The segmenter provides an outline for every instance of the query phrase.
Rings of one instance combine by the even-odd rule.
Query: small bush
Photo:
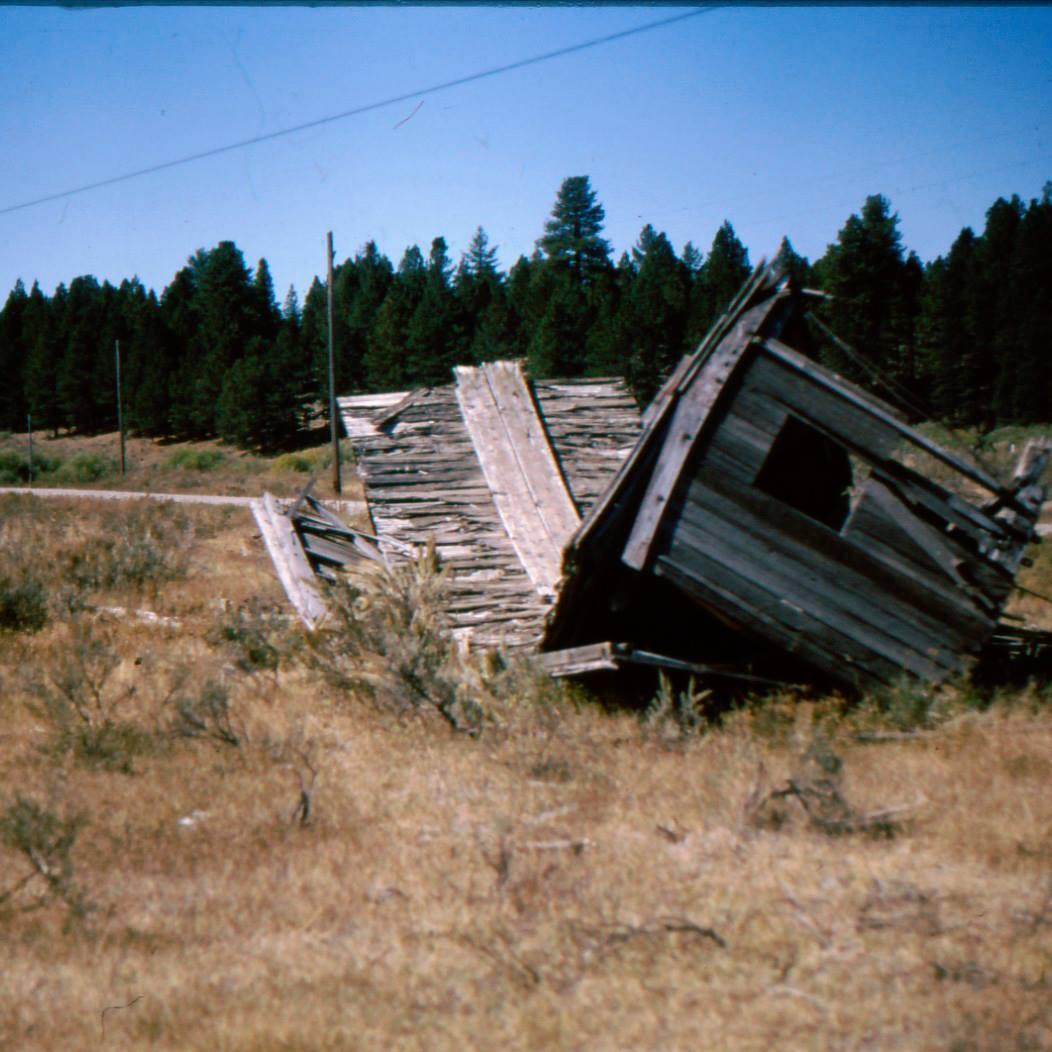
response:
[[[221,684],[209,680],[198,695],[190,697],[180,697],[175,700],[175,717],[172,724],[172,732],[181,737],[207,739],[220,744],[237,747],[242,744],[244,733],[236,727],[230,704],[228,690]]]
[[[896,685],[870,695],[863,701],[858,713],[859,722],[868,722],[900,732],[908,732],[931,729],[946,721],[959,706],[960,698],[947,689],[912,680],[905,679]]]
[[[193,520],[175,505],[143,501],[124,504],[108,513],[104,521],[105,533],[88,540],[82,547],[67,555],[65,576],[78,592],[125,587],[152,588],[184,576],[188,566],[188,551],[194,536]]]
[[[0,455],[0,484],[7,485],[15,485],[25,481],[28,471],[27,459],[22,455],[12,450],[1,450]]]
[[[470,675],[450,634],[446,612],[445,580],[432,549],[413,561],[398,564],[361,580],[360,586],[348,584],[332,589],[329,600],[336,624],[315,638],[314,658],[318,667],[337,685],[369,694],[381,708],[400,713],[429,708],[438,712],[456,730],[476,736],[481,733],[486,715],[479,702],[478,675]]]
[[[79,452],[57,468],[52,475],[54,481],[68,483],[88,483],[97,481],[114,473],[116,469],[116,463],[112,458],[104,457],[98,454],[85,452]]]
[[[272,470],[276,472],[294,472],[301,473],[320,472],[329,468],[332,462],[332,453],[331,446],[326,446],[295,452],[291,452],[280,455],[272,462]],[[349,442],[345,440],[340,442],[340,455],[342,464],[352,464],[355,459],[353,448]]]
[[[74,916],[81,916],[85,911],[85,905],[73,882],[72,850],[77,836],[84,823],[82,816],[63,818],[50,809],[17,793],[15,800],[0,813],[0,843],[20,853],[32,868],[31,876],[39,877],[45,884],[48,895],[63,901]],[[1,904],[8,894],[0,894]],[[24,886],[24,881],[15,887]]]
[[[34,451],[31,471],[27,453],[16,450],[6,449],[0,451],[0,485],[20,485],[56,472],[62,464],[61,459]]]
[[[31,709],[52,726],[48,750],[57,755],[71,754],[85,765],[132,774],[135,758],[152,751],[153,741],[149,733],[123,717],[123,709],[136,692],[135,685],[119,685],[113,677],[121,661],[107,638],[91,626],[74,622],[57,657],[49,663],[46,677],[36,669],[29,670],[26,687],[39,701]]]
[[[24,568],[15,576],[0,575],[0,631],[36,633],[47,624],[49,617],[49,597],[47,589],[31,568]]]
[[[226,647],[233,652],[234,659],[239,669],[246,672],[267,671],[277,672],[286,646],[284,638],[285,622],[281,616],[258,601],[254,600],[237,607],[235,611],[225,611],[217,620],[208,635],[208,639],[213,645]]]
[[[308,473],[315,469],[315,465],[311,458],[302,453],[285,453],[275,459],[273,466],[274,472],[283,472]]]
[[[184,449],[173,452],[166,461],[168,467],[189,471],[202,472],[209,472],[213,470],[225,459],[225,455],[222,451],[214,449]]]
[[[676,737],[685,738],[700,731],[708,723],[705,708],[705,702],[712,692],[707,690],[697,690],[692,676],[685,690],[677,692],[673,689],[671,681],[666,672],[660,672],[658,689],[644,713],[644,724],[662,736],[671,731]]]

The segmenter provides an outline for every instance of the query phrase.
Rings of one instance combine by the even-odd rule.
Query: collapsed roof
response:
[[[760,265],[695,353],[684,358],[640,420],[633,402],[619,380],[528,381],[514,361],[458,368],[450,387],[340,399],[342,423],[356,450],[381,557],[398,558],[430,542],[450,572],[450,614],[455,630],[473,646],[539,649],[553,674],[572,674],[638,662],[739,676],[782,666],[852,689],[912,678],[934,683],[966,672],[995,634],[1026,545],[1031,541],[1044,496],[1038,480],[1048,451],[1031,446],[1010,483],[1001,482],[908,426],[894,408],[814,362],[806,299],[775,267]],[[340,537],[315,503],[292,514],[292,532],[315,571],[347,561],[362,537]]]

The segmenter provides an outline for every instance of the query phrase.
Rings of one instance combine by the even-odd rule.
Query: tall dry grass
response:
[[[5,949],[0,990],[0,1047],[16,1049],[895,1049],[1035,1049],[1052,1047],[1052,722],[1045,693],[1035,689],[989,700],[950,690],[926,701],[895,695],[849,710],[837,699],[766,698],[698,726],[678,685],[643,718],[552,687],[525,664],[475,666],[442,645],[425,668],[412,664],[413,626],[389,611],[371,621],[358,603],[359,653],[343,657],[343,680],[317,663],[334,655],[280,618],[281,598],[247,514],[194,508],[182,573],[162,584],[124,580],[53,608],[43,628],[0,635],[0,930]],[[105,652],[100,697],[112,719],[141,733],[124,768],[62,745],[45,701],[67,663],[89,644]],[[113,523],[90,504],[1,503],[4,527],[23,522],[52,594],[70,586],[61,569],[70,550],[112,535]],[[481,710],[477,733],[460,733],[434,703],[416,701],[398,681],[407,666],[429,682],[446,677]],[[132,616],[146,604],[169,620],[151,623]],[[903,714],[924,710],[923,727]]]

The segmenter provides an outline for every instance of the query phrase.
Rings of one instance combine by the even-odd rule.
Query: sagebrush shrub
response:
[[[63,463],[52,473],[55,481],[70,483],[84,483],[93,482],[112,474],[116,471],[116,462],[111,458],[105,457],[95,453],[79,452]]]
[[[37,701],[29,707],[50,725],[48,750],[57,755],[71,754],[84,765],[133,774],[135,758],[153,750],[153,735],[124,715],[136,691],[135,684],[120,684],[115,676],[121,660],[105,634],[94,625],[74,621],[68,626],[66,637],[45,670],[33,668],[26,675],[26,689]]]
[[[15,576],[0,575],[0,630],[14,632],[36,632],[43,628],[49,620],[49,594],[47,588],[32,569],[26,568]]]
[[[144,501],[123,504],[105,516],[102,532],[91,538],[67,556],[65,574],[68,581],[83,592],[131,586],[140,589],[153,588],[184,576],[188,566],[188,552],[194,536],[193,520],[176,505]]]
[[[213,470],[225,459],[225,455],[221,450],[211,449],[183,449],[172,453],[167,460],[167,466],[188,471],[209,472]]]
[[[259,601],[253,600],[234,609],[225,611],[218,617],[207,637],[210,643],[230,650],[239,669],[246,672],[265,671],[277,672],[288,645],[285,618]]]
[[[177,697],[174,701],[175,714],[171,726],[172,732],[180,737],[209,739],[217,743],[237,747],[241,745],[244,734],[237,728],[230,704],[229,693],[224,685],[208,680],[197,694]]]
[[[83,816],[62,817],[48,807],[18,793],[13,801],[0,814],[0,843],[20,853],[47,887],[48,894],[64,902],[74,915],[79,916],[85,912],[85,904],[74,884],[72,850],[79,831],[85,823]]]
[[[315,663],[333,682],[368,693],[381,707],[401,713],[430,707],[439,713],[457,730],[476,735],[481,732],[485,715],[448,628],[445,574],[441,573],[433,550],[427,550],[416,559],[385,567],[374,575],[363,574],[357,584],[341,583],[329,592],[331,619],[326,631],[318,634],[314,641]]]

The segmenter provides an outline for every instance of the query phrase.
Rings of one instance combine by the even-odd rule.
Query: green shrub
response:
[[[31,669],[26,676],[27,690],[39,700],[29,705],[32,711],[51,725],[48,751],[59,756],[71,754],[84,765],[132,774],[134,759],[153,750],[153,739],[149,732],[124,718],[122,713],[137,691],[134,685],[120,685],[113,678],[121,662],[107,635],[91,624],[74,622],[69,628],[69,635],[57,657],[49,663],[47,670]]]
[[[6,449],[0,451],[0,485],[19,485],[31,481],[28,454],[18,450]],[[32,467],[32,478],[37,479],[56,472],[63,464],[60,458],[34,451]]]
[[[173,452],[166,461],[168,467],[189,471],[204,472],[209,472],[213,470],[225,459],[225,455],[222,451],[214,449],[184,449]]]
[[[7,485],[16,485],[24,481],[28,472],[28,464],[25,456],[13,450],[1,450],[0,455],[0,484]]]
[[[239,669],[248,672],[278,670],[287,642],[282,638],[286,627],[284,618],[258,601],[254,600],[231,611],[225,611],[217,620],[208,634],[208,641],[214,645],[224,646],[230,650]]]
[[[454,729],[477,737],[483,731],[486,715],[478,700],[484,687],[459,654],[449,631],[445,575],[439,570],[433,548],[413,560],[383,568],[374,575],[363,575],[359,583],[337,586],[328,593],[332,618],[327,631],[316,634],[312,641],[314,663],[335,685],[369,694],[382,709],[402,713],[429,708],[439,713]],[[378,668],[375,657],[382,658]]]
[[[302,453],[285,453],[275,459],[273,463],[273,470],[277,472],[285,472],[308,473],[314,470],[315,466],[311,459]]]
[[[236,727],[227,689],[220,683],[207,681],[197,696],[180,697],[175,700],[175,716],[172,726],[172,732],[180,737],[207,739],[219,744],[237,747],[241,745],[244,734]]]
[[[45,626],[49,617],[49,598],[47,588],[31,569],[25,567],[15,576],[0,575],[0,630],[14,632],[37,632]]]
[[[328,469],[332,462],[332,453],[331,446],[327,445],[322,447],[282,454],[273,461],[272,470],[276,472],[296,472],[300,473],[319,472]],[[340,443],[341,464],[353,464],[355,457],[353,448],[349,442],[345,440]]]
[[[82,816],[63,818],[50,809],[19,793],[0,815],[0,843],[20,853],[33,869],[31,876],[37,876],[47,888],[47,894],[64,902],[73,916],[82,916],[87,907],[74,885],[72,851],[77,835],[85,822]],[[6,896],[0,896],[1,904]]]
[[[52,476],[55,481],[67,483],[87,483],[94,482],[114,473],[116,469],[116,462],[112,459],[95,453],[79,452],[61,465],[54,471]]]

